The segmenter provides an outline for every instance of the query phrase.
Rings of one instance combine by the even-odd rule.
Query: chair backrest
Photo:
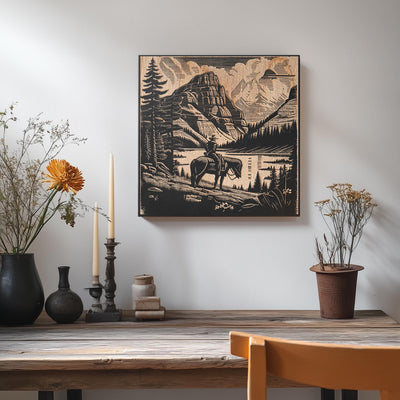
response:
[[[267,374],[279,377],[314,387],[321,387],[329,389],[368,390],[379,390],[381,394],[381,400],[400,400],[400,347],[343,345],[303,342],[273,338],[239,332],[230,332],[231,354],[248,359],[248,400],[266,400]]]

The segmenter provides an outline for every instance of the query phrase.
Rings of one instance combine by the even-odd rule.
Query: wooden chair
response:
[[[266,400],[267,378],[268,374],[311,386],[332,389],[365,390],[379,390],[381,394],[381,400],[400,400],[400,347],[392,347],[324,344],[286,340],[237,332],[230,332],[231,354],[248,359],[248,400]]]

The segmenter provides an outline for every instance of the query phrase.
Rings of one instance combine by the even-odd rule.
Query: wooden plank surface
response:
[[[58,391],[72,389],[150,389],[155,388],[159,389],[194,388],[245,388],[247,381],[247,368],[237,369],[220,369],[216,370],[200,368],[202,369],[178,370],[156,370],[152,369],[142,370],[132,370],[70,371],[33,371],[28,374],[21,372],[4,372],[0,373],[1,390],[51,390]],[[305,387],[305,385],[269,376],[269,387],[277,388]]]
[[[341,320],[336,320],[322,319],[317,310],[166,310],[166,319],[162,321],[156,321],[138,322],[132,325],[130,322],[134,322],[134,310],[122,310],[122,321],[114,324],[119,327],[122,324],[127,324],[131,327],[156,326],[183,326],[187,327],[194,326],[216,326],[221,327],[225,326],[232,327],[237,326],[256,327],[276,326],[278,327],[287,326],[330,327],[345,327],[357,326],[380,327],[397,326],[398,323],[380,310],[362,310],[356,311],[353,319]],[[34,329],[39,328],[43,325],[51,327],[57,328],[57,324],[48,317],[46,313],[42,313],[39,319],[30,328]],[[86,329],[88,324],[84,323],[84,313],[79,320],[70,326],[70,329]],[[113,323],[96,323],[91,325],[98,326],[101,324],[108,326]]]
[[[123,312],[124,321],[116,323],[86,323],[82,320],[70,325],[56,324],[44,316],[32,326],[18,327],[0,327],[0,390],[52,390],[90,388],[199,387],[245,387],[247,361],[229,354],[229,330],[238,330],[277,337],[311,341],[373,345],[400,346],[400,324],[380,311],[360,311],[353,320],[323,320],[317,311],[295,311],[168,311],[166,321],[133,322],[132,312]],[[299,386],[295,383],[283,382],[272,378],[271,385],[278,387]]]

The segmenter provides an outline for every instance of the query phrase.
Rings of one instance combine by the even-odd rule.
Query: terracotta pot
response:
[[[356,292],[358,271],[364,270],[364,267],[351,264],[349,268],[342,268],[334,264],[326,265],[324,272],[320,268],[319,264],[310,268],[310,270],[316,272],[320,306],[321,317],[331,319],[346,319],[353,318]]]

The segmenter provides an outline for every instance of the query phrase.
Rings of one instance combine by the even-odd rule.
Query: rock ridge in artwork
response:
[[[186,84],[175,90],[173,94],[162,99],[162,105],[164,109],[171,109],[172,111],[175,128],[174,136],[176,141],[180,139],[182,146],[203,146],[212,135],[216,136],[216,141],[220,144],[236,140],[247,132],[248,128],[247,123],[243,117],[242,112],[237,108],[233,104],[227,95],[225,89],[220,83],[216,74],[212,71],[195,76]]]
[[[297,120],[297,108],[298,104],[297,95],[297,86],[293,86],[290,91],[287,100],[273,113],[269,116],[271,117],[266,119],[268,120],[263,124],[263,128],[281,128],[290,124]]]

